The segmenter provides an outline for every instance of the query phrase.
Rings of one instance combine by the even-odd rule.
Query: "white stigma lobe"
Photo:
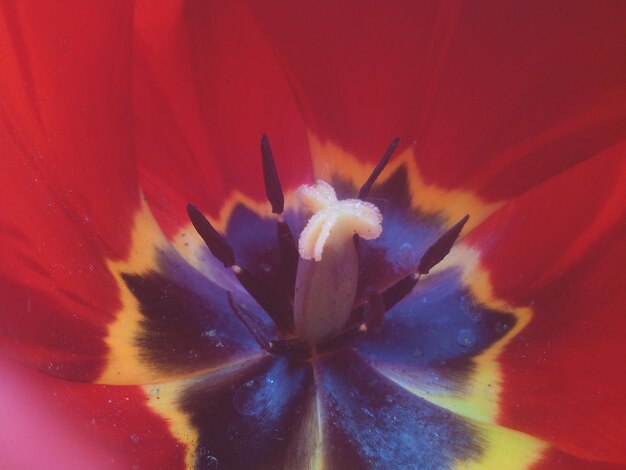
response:
[[[356,234],[365,239],[376,239],[382,232],[382,216],[378,208],[373,204],[357,199],[338,200],[334,189],[326,182],[318,180],[314,186],[305,185],[298,188],[298,195],[302,203],[314,213],[301,234],[299,241],[299,252],[302,259],[320,261],[323,255],[324,249],[327,244],[339,244]]]

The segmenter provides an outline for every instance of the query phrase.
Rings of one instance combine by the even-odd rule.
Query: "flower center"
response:
[[[382,217],[377,207],[371,203],[356,199],[338,201],[334,189],[323,181],[318,181],[315,186],[301,186],[298,191],[302,203],[314,213],[301,233],[299,241],[299,252],[300,256],[297,271],[294,305],[294,322],[298,335],[309,342],[315,344],[341,330],[349,317],[355,300],[359,271],[358,258],[354,236],[359,236],[365,239],[375,239],[382,233]]]
[[[275,323],[277,338],[270,339],[263,322],[229,293],[229,300],[233,312],[246,327],[261,347],[270,353],[296,358],[308,358],[315,354],[341,347],[360,335],[377,333],[382,323],[385,312],[411,292],[421,275],[425,274],[448,254],[467,220],[467,216],[443,234],[422,256],[417,270],[382,292],[369,288],[365,289],[365,299],[355,306],[359,273],[359,256],[357,248],[359,241],[376,239],[382,232],[382,215],[377,206],[365,200],[371,188],[389,160],[399,141],[395,138],[381,160],[360,190],[356,199],[338,200],[332,185],[320,180],[311,186],[303,185],[297,191],[300,201],[312,214],[301,234],[297,246],[290,228],[282,216],[284,208],[284,198],[268,138],[263,136],[261,142],[261,151],[266,194],[276,216],[277,242],[285,275],[286,291],[281,293],[270,290],[264,280],[237,264],[236,255],[231,245],[210,223],[195,206],[189,204],[187,209],[191,222],[214,256],[233,272],[243,286]]]

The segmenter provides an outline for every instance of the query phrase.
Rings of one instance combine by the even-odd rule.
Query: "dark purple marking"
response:
[[[122,278],[138,302],[142,316],[141,329],[135,340],[143,360],[150,364],[153,369],[169,374],[192,372],[229,362],[258,353],[258,347],[241,323],[230,312],[225,292],[193,268],[186,266],[181,271],[167,270],[163,272],[152,271],[140,274],[123,273]]]
[[[246,469],[257,468],[270,469],[297,468],[296,463],[310,462],[312,452],[300,446],[300,437],[304,435],[311,409],[315,402],[312,370],[308,363],[295,362],[274,356],[268,356],[247,367],[235,367],[209,375],[183,392],[179,402],[181,407],[190,417],[191,423],[199,432],[195,468],[206,469],[209,463],[218,462],[218,468],[231,469]]]
[[[467,420],[412,394],[379,373],[350,349],[320,357],[315,366],[320,414],[324,439],[324,464],[329,468],[442,470],[454,468],[455,462],[479,458],[483,447],[478,430]]]
[[[386,313],[381,329],[377,334],[365,335],[353,346],[360,355],[372,363],[380,363],[405,371],[405,375],[424,373],[430,369],[436,369],[441,377],[451,376],[461,387],[474,369],[473,358],[489,348],[501,338],[508,334],[517,321],[512,313],[493,310],[480,303],[464,286],[460,270],[451,268],[421,279],[412,292]],[[461,331],[468,333],[458,338]],[[465,341],[472,338],[471,344]]]
[[[293,309],[287,298],[283,295],[274,291],[246,269],[240,267],[235,270],[235,274],[240,283],[265,311],[272,319],[277,326],[286,331],[291,331],[293,328]]]

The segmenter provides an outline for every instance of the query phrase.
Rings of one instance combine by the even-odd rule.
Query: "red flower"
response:
[[[0,326],[5,412],[0,459],[19,467],[36,467],[30,447],[63,466],[170,468],[196,463],[205,469],[266,455],[255,465],[301,463],[306,456],[332,465],[448,467],[460,461],[490,468],[617,468],[626,464],[623,363],[626,202],[626,68],[623,26],[626,10],[621,2],[540,5],[404,2],[392,5],[204,2],[95,6],[90,3],[28,6],[6,2],[2,7],[0,97],[1,205]],[[225,291],[233,291],[237,304],[251,302],[229,273],[211,259],[188,222],[184,204],[195,202],[224,231],[242,265],[280,285],[266,235],[273,229],[265,199],[257,150],[260,133],[270,134],[287,201],[286,218],[297,234],[303,223],[290,192],[320,176],[349,192],[362,183],[392,136],[401,137],[397,154],[372,191],[372,199],[383,213],[383,237],[360,247],[361,282],[382,292],[413,269],[429,243],[467,212],[471,217],[463,238],[444,263],[386,314],[382,330],[339,352],[320,356],[307,365],[264,355],[229,309]]]

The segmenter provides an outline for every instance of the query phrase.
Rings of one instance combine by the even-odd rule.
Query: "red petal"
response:
[[[254,2],[253,9],[282,60],[306,113],[306,120],[322,141],[331,140],[360,158],[373,160],[393,135],[401,136],[401,145],[414,149],[427,181],[451,187],[465,187],[491,199],[510,198],[621,139],[626,122],[626,90],[624,86],[626,44],[623,40],[626,3],[583,3],[565,8],[557,1],[540,2],[534,9],[518,2],[430,2],[360,3],[358,7],[344,2]]]
[[[625,163],[626,143],[613,148],[541,185],[506,206],[477,228],[468,238],[470,243],[480,247],[496,296],[520,305],[530,305],[534,312],[531,323],[514,338],[501,357],[504,372],[502,424],[545,439],[564,451],[585,459],[626,463],[626,452],[622,442],[626,432],[626,408],[622,394],[626,387],[626,380],[621,372],[626,359],[624,344],[626,297],[624,290],[626,279],[623,262],[626,257],[626,168]]]
[[[183,468],[184,450],[171,436],[165,422],[148,409],[146,395],[138,387],[110,387],[61,381],[19,366],[5,359],[0,359],[0,369],[3,379],[0,391],[0,411],[3,417],[3,424],[0,428],[0,460],[5,468],[44,468],[46,462],[54,468],[79,468],[102,469],[131,468]]]
[[[130,81],[132,8],[125,2],[103,6],[78,1],[62,5],[38,5],[30,9],[24,4],[4,3],[0,18],[0,43],[6,45],[0,53],[3,72],[0,76],[0,113],[3,125],[0,129],[0,201],[0,275],[4,279],[0,291],[3,305],[0,332],[4,342],[40,365],[46,350],[59,349],[69,356],[77,354],[99,355],[103,349],[103,328],[117,306],[115,283],[105,264],[105,258],[123,258],[129,247],[132,217],[140,202],[132,157],[130,126]],[[97,376],[97,358],[89,357],[79,368],[66,371],[68,377],[87,379]],[[67,344],[69,332],[77,333]]]
[[[626,279],[622,261],[626,258],[626,219],[622,219],[622,226],[591,245],[587,255],[576,266],[538,291],[534,295],[536,316],[527,328],[516,337],[502,357],[505,372],[504,405],[502,420],[504,424],[549,439],[557,446],[580,457],[626,463],[626,450],[622,444],[626,435],[626,406],[623,399],[623,392],[626,388],[626,378],[622,372],[626,359],[624,344],[626,297],[624,290]]]
[[[550,448],[541,460],[531,467],[531,470],[624,470],[624,466],[621,464],[615,464],[586,460],[577,458],[569,454],[562,452],[555,448]]]
[[[310,179],[310,165],[308,144],[298,106],[267,39],[247,7],[242,2],[174,3],[165,1],[156,6],[152,3],[138,5],[136,12],[138,58],[135,66],[136,142],[142,184],[157,218],[168,234],[174,233],[179,226],[188,223],[184,208],[187,202],[194,202],[213,215],[217,214],[227,196],[236,188],[259,200],[265,200],[261,171],[260,140],[263,131],[269,136],[277,161],[278,171],[284,187],[292,187]]]
[[[624,158],[626,151],[626,141],[594,157],[545,182],[503,207],[474,230],[464,241],[480,248],[483,261],[492,273],[491,281],[498,297],[520,302],[531,301],[536,290],[557,277],[584,257],[591,244],[619,224],[626,211],[626,166]]]

